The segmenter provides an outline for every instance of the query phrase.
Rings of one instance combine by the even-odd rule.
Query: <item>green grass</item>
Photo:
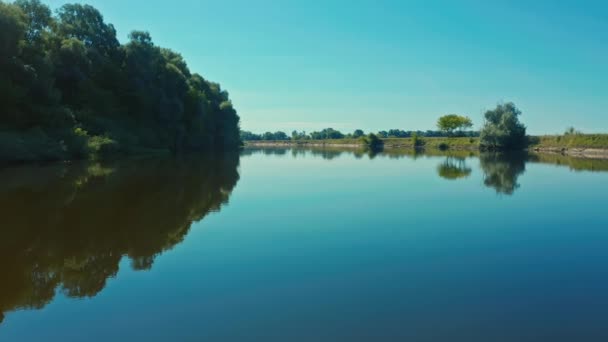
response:
[[[572,134],[570,135],[534,136],[530,137],[530,148],[589,148],[608,149],[608,134]],[[461,137],[446,138],[440,137],[418,137],[418,148],[448,150],[474,150],[479,148],[479,138]],[[262,141],[258,143],[285,145],[295,145],[303,147],[313,145],[364,145],[362,139],[328,139],[326,140],[274,141]],[[402,149],[415,148],[415,143],[413,138],[386,138],[382,140],[386,149]],[[247,142],[247,143],[255,145],[256,142]]]
[[[567,135],[552,135],[532,137],[531,146],[533,148],[591,148],[608,149],[608,134],[571,134]]]
[[[446,138],[432,137],[428,138],[422,137],[418,137],[418,147],[432,149],[475,149],[479,148],[479,139],[477,138],[462,137]],[[383,140],[386,148],[414,148],[416,144],[413,138],[389,138]]]
[[[401,149],[406,148],[414,149],[413,147],[435,149],[477,149],[479,145],[479,139],[466,137],[442,138],[430,138],[418,137],[418,142],[417,147],[413,138],[389,138],[381,139],[386,149],[397,148]],[[345,145],[352,145],[363,146],[365,142],[361,139],[326,139],[326,140],[274,141],[246,142],[254,145],[260,143],[282,145],[294,145],[304,147],[314,145],[330,145],[334,146]]]

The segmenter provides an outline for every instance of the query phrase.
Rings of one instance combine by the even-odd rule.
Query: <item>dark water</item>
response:
[[[480,341],[608,341],[608,161],[586,160],[555,156],[452,153],[431,155],[391,152],[380,154],[326,150],[247,149],[239,156],[150,160],[0,168],[0,341],[201,341],[335,341],[339,340]]]

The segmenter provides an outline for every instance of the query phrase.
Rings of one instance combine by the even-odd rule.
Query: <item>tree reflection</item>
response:
[[[484,185],[495,189],[497,193],[502,194],[511,195],[519,188],[518,177],[524,173],[526,169],[525,165],[527,157],[527,153],[482,153],[480,156],[480,166],[484,173]]]
[[[437,167],[437,171],[440,177],[449,180],[455,180],[469,177],[472,173],[472,169],[466,165],[466,159],[458,157],[451,156],[447,156],[444,162],[443,162]]]
[[[228,199],[239,178],[237,155],[224,155],[211,158],[190,158],[177,161],[173,159],[122,162],[114,165],[87,164],[38,167],[21,167],[0,170],[0,205],[3,209],[3,223],[0,229],[0,323],[6,312],[18,309],[38,309],[51,302],[58,287],[68,297],[93,297],[105,287],[107,279],[116,275],[122,256],[129,256],[134,270],[149,270],[157,256],[183,241],[193,222],[201,220],[211,211],[217,211]]]

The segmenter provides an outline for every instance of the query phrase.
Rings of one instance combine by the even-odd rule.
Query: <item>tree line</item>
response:
[[[417,147],[420,138],[431,138],[440,137],[444,138],[459,137],[479,137],[479,148],[486,150],[517,149],[525,148],[530,142],[526,134],[526,127],[518,120],[522,113],[511,101],[507,103],[499,103],[494,109],[486,111],[484,115],[484,121],[480,131],[469,130],[473,127],[473,122],[469,117],[456,114],[450,114],[440,117],[437,122],[438,130],[416,131],[406,131],[399,129],[391,129],[367,134],[361,129],[357,129],[350,133],[343,133],[332,128],[328,128],[310,133],[303,131],[293,131],[291,135],[281,131],[258,134],[247,131],[241,131],[241,140],[246,141],[284,141],[342,139],[361,139],[368,146],[378,146],[382,144],[376,139],[401,138],[413,138]]]
[[[478,137],[480,133],[475,131],[466,131],[456,134],[451,134],[440,130],[414,131],[408,131],[397,129],[384,130],[373,133],[374,132],[367,133],[360,129],[355,130],[351,133],[344,133],[332,128],[327,128],[320,131],[316,131],[308,133],[304,131],[293,131],[291,135],[281,131],[258,134],[247,131],[241,131],[241,139],[244,141],[264,141],[315,140],[338,139],[358,139],[373,134],[380,138],[386,139],[391,138],[410,138],[415,136],[422,137],[451,137],[455,136]]]
[[[188,149],[235,149],[240,145],[239,118],[226,91],[218,84],[190,71],[184,58],[175,51],[155,45],[149,33],[144,31],[132,31],[126,44],[119,44],[114,26],[105,22],[101,13],[92,6],[79,4],[65,4],[54,13],[38,0],[18,0],[8,4],[0,0],[0,101],[2,108],[0,115],[0,160],[47,160],[78,158],[113,153],[128,153],[156,149],[169,150],[175,152]]]

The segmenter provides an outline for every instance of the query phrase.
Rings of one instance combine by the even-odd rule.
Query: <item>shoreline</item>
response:
[[[543,147],[538,146],[528,149],[534,152],[548,154],[557,154],[567,156],[584,158],[591,159],[608,159],[608,149],[593,148],[575,147]]]
[[[441,138],[427,138],[423,139],[425,145],[419,146],[415,146],[410,138],[398,138],[396,139],[384,139],[384,149],[388,150],[397,149],[411,149],[422,150],[427,149],[436,150],[440,144],[444,143],[448,146],[443,150],[462,151],[479,151],[478,145],[469,140],[465,143],[461,140],[453,140]],[[333,140],[319,141],[246,141],[244,147],[264,147],[303,148],[311,147],[316,148],[329,148],[362,149],[365,147],[362,143],[357,143],[351,140],[347,140],[343,142]],[[549,154],[557,154],[567,156],[592,159],[608,159],[608,146],[605,148],[600,148],[554,146],[531,145],[526,151]]]

